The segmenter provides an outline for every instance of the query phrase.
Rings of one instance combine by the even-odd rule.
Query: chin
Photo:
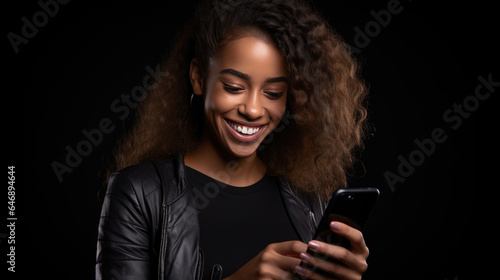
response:
[[[239,159],[243,158],[247,158],[255,154],[260,144],[260,142],[256,143],[252,143],[251,145],[245,144],[237,144],[233,143],[229,144],[228,151],[231,155]]]

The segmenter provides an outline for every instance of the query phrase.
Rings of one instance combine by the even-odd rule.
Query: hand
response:
[[[366,260],[369,254],[368,248],[366,246],[363,236],[361,232],[345,224],[338,222],[332,222],[330,225],[331,230],[335,233],[348,239],[350,243],[350,250],[343,247],[338,246],[314,240],[308,243],[309,249],[316,253],[323,255],[323,257],[316,257],[306,253],[302,253],[299,255],[303,262],[310,266],[315,267],[323,271],[333,275],[337,278],[330,278],[319,273],[300,266],[293,268],[297,273],[309,279],[319,280],[328,279],[361,279],[362,274],[366,271],[367,267]],[[324,256],[336,261],[327,260]]]
[[[295,276],[291,272],[300,264],[301,260],[299,257],[301,253],[307,250],[308,245],[299,241],[286,241],[288,242],[274,243],[269,245],[255,257],[243,266],[232,275],[224,280],[262,279],[274,279],[278,280],[291,279]]]

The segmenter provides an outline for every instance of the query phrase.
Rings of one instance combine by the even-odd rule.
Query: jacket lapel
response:
[[[312,238],[320,218],[325,207],[318,197],[303,195],[300,197],[293,192],[289,184],[284,178],[280,177],[279,179],[280,185],[280,189],[282,194],[285,207],[290,217],[293,226],[302,242],[308,243]]]

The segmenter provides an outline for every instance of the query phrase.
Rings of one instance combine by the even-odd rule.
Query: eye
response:
[[[243,90],[242,88],[238,88],[238,87],[231,86],[225,83],[221,83],[223,84],[224,91],[225,90],[230,93],[238,93]]]
[[[269,92],[265,92],[268,96],[271,99],[275,100],[281,98],[284,94],[284,92],[271,92],[267,91]]]

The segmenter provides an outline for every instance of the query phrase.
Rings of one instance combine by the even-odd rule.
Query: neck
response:
[[[262,179],[266,172],[266,168],[263,162],[258,157],[256,152],[247,157],[239,158],[227,154],[217,149],[207,137],[203,137],[196,149],[193,150],[186,153],[184,159],[186,165],[210,177],[229,185],[239,187],[243,187],[251,185]]]

